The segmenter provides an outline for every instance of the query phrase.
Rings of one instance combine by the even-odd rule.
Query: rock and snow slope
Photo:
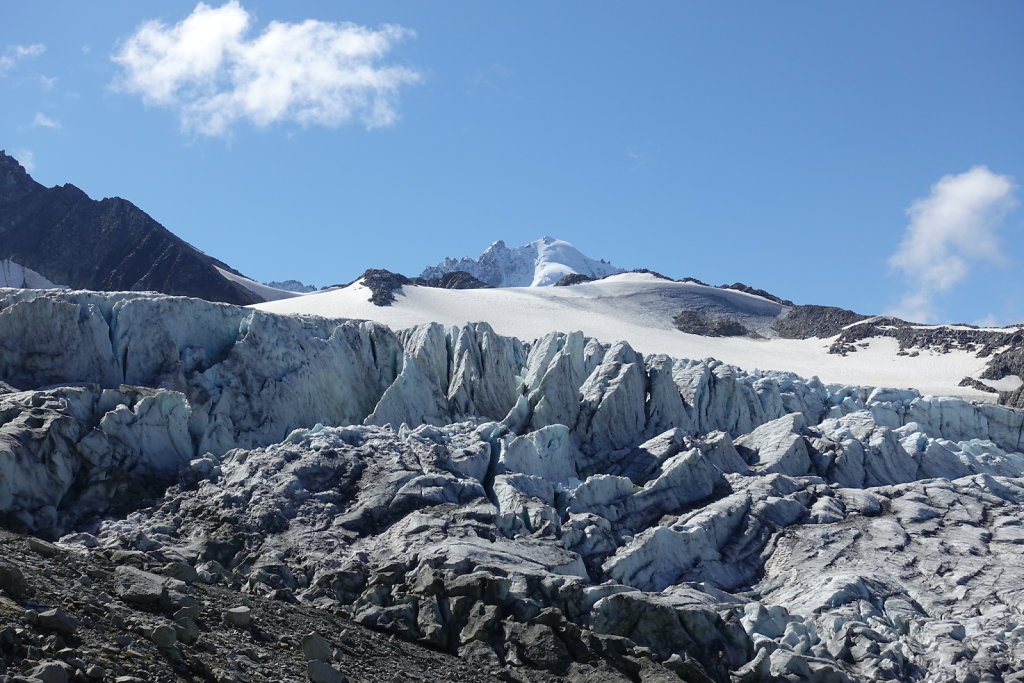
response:
[[[553,285],[567,275],[578,274],[593,278],[599,278],[622,272],[622,270],[603,260],[595,260],[585,256],[570,243],[547,236],[517,248],[508,248],[503,241],[494,242],[477,260],[466,257],[459,259],[447,258],[435,266],[426,268],[420,277],[430,280],[451,272],[460,271],[467,272],[492,287],[536,287]]]
[[[1011,680],[1024,666],[1024,412],[903,390],[835,386],[779,372],[745,372],[718,362],[641,356],[626,343],[605,344],[578,333],[551,333],[529,343],[498,335],[489,325],[420,325],[398,333],[374,323],[274,314],[193,300],[123,294],[7,292],[0,294],[0,376],[12,390],[0,395],[0,509],[7,524],[57,535],[81,529],[92,513],[114,516],[66,539],[69,544],[175,553],[197,567],[202,580],[238,586],[243,590],[343,610],[356,621],[461,655],[510,678],[529,681],[537,671],[569,680],[924,680]],[[120,511],[154,494],[155,505],[124,517]],[[158,484],[177,482],[161,496]]]
[[[877,331],[875,336],[855,340],[854,353],[831,353],[835,339],[786,339],[774,337],[773,323],[791,309],[774,301],[735,290],[663,280],[648,274],[628,273],[570,287],[445,290],[407,285],[396,293],[396,301],[386,308],[369,303],[369,291],[359,283],[340,289],[256,306],[264,311],[372,320],[400,329],[433,322],[456,326],[484,320],[498,333],[530,341],[552,332],[580,331],[607,344],[623,340],[642,353],[662,353],[679,358],[715,358],[746,369],[790,371],[806,377],[817,376],[827,383],[914,388],[929,394],[963,396],[980,400],[994,400],[994,395],[960,383],[966,377],[982,377],[992,357],[965,348],[923,349],[915,355],[901,353],[900,342]],[[683,333],[674,327],[673,318],[684,308],[738,321],[764,337],[712,337]],[[1013,390],[1021,381],[1010,374],[1000,389]],[[1009,344],[1013,331],[1004,334]]]

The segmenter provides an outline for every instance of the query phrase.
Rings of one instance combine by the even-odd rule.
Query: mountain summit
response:
[[[426,268],[420,276],[426,279],[435,278],[454,271],[463,271],[494,287],[533,287],[553,285],[567,275],[579,274],[596,279],[623,272],[623,270],[603,260],[595,260],[586,256],[568,242],[547,236],[516,248],[508,248],[502,240],[496,241],[476,260],[465,257],[460,259],[446,258],[435,266]]]

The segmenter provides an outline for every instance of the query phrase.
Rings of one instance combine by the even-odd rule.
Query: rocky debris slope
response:
[[[230,581],[211,582],[175,553],[159,550],[144,552],[103,549],[67,548],[0,531],[0,679],[35,683],[116,681],[120,683],[151,683],[167,681],[276,682],[481,681],[499,680],[491,673],[454,657],[363,627],[334,610],[239,591]]]
[[[248,289],[222,276],[217,267],[233,272],[228,266],[208,256],[177,237],[133,204],[118,197],[94,201],[72,184],[47,189],[33,180],[16,160],[0,151],[0,260],[9,260],[60,286],[98,290],[146,290],[244,305],[264,301]]]
[[[888,337],[896,339],[901,353],[908,354],[926,349],[941,352],[960,349],[977,353],[979,357],[990,356],[998,350],[1011,352],[1003,357],[1001,365],[991,367],[992,379],[999,379],[1007,375],[1024,371],[1024,364],[1014,362],[1009,359],[1019,357],[1021,347],[1024,342],[1024,334],[1017,326],[999,330],[978,328],[967,326],[926,326],[911,324],[896,318],[877,316],[844,328],[830,348],[830,353],[856,353],[858,341],[876,337]]]
[[[888,337],[897,340],[899,347],[898,355],[917,356],[923,351],[946,353],[953,350],[963,350],[989,360],[979,379],[969,377],[964,379],[960,386],[970,386],[994,393],[999,391],[979,380],[1000,380],[1009,376],[1024,378],[1024,330],[1019,326],[996,329],[979,328],[972,326],[919,326],[895,318],[881,317],[867,318],[844,327],[830,346],[829,353],[846,355],[857,352],[867,338]],[[1022,407],[1012,391],[1000,395],[1000,402],[1013,406]],[[775,325],[783,333],[788,316]],[[798,308],[791,315],[800,313]]]
[[[421,326],[398,333],[371,323],[279,316],[193,300],[118,294],[11,292],[0,293],[0,376],[12,390],[0,394],[1,508],[7,525],[56,536],[77,547],[174,555],[193,566],[201,580],[288,602],[343,611],[356,622],[469,659],[512,680],[543,676],[573,680],[908,680],[1008,680],[1024,666],[1022,641],[1024,412],[903,390],[831,386],[785,373],[747,373],[719,363],[641,356],[625,344],[604,345],[578,334],[552,334],[529,344],[498,336],[487,325]],[[90,525],[89,515],[113,515]]]

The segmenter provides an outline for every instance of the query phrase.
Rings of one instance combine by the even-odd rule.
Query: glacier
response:
[[[374,320],[400,330],[432,322],[460,326],[485,320],[498,334],[530,340],[543,337],[550,333],[579,331],[606,344],[624,340],[642,354],[663,353],[676,358],[715,358],[741,368],[788,371],[807,377],[817,376],[829,384],[913,387],[926,394],[963,396],[970,399],[996,401],[997,392],[974,379],[985,378],[985,383],[1009,392],[1021,386],[1019,350],[1019,326],[996,331],[904,327],[903,332],[926,341],[906,349],[901,341],[888,335],[884,318],[851,326],[829,337],[781,338],[772,326],[796,309],[754,294],[688,282],[671,282],[646,273],[623,273],[598,281],[562,287],[522,287],[452,290],[406,285],[394,291],[395,302],[383,307],[371,303],[371,290],[359,281],[346,287],[253,306],[267,312]],[[683,332],[674,326],[673,319],[682,310],[695,310],[741,322],[745,327],[756,332],[756,336],[715,337]],[[958,343],[957,338],[971,334],[993,337],[993,344]],[[843,341],[849,334],[853,344]]]
[[[530,341],[499,335],[487,324],[424,324],[397,331],[373,322],[275,314],[228,305],[152,294],[0,290],[0,517],[6,526],[56,538],[70,548],[171,549],[195,565],[202,580],[342,611],[348,618],[530,680],[531,670],[571,680],[1012,680],[1024,666],[1024,411],[904,389],[831,384],[778,371],[746,371],[718,362],[639,353],[626,343],[604,343],[577,333],[550,333]]]

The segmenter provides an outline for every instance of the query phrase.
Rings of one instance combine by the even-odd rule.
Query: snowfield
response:
[[[770,323],[788,307],[755,295],[691,283],[670,282],[648,274],[625,273],[599,281],[568,287],[520,287],[495,289],[451,290],[406,285],[396,293],[396,302],[383,308],[369,302],[370,290],[357,282],[346,288],[255,305],[257,309],[276,313],[373,320],[399,330],[430,322],[459,326],[471,322],[488,322],[498,334],[531,341],[551,332],[580,331],[605,343],[625,341],[642,353],[693,359],[714,358],[750,371],[755,369],[789,371],[808,378],[816,376],[825,383],[919,389],[923,394],[960,396],[975,400],[992,401],[996,395],[957,385],[966,376],[976,377],[984,370],[986,359],[957,349],[946,353],[924,351],[915,357],[897,355],[898,341],[882,337],[866,340],[866,347],[846,356],[827,353],[833,339],[798,340],[777,338],[711,337],[683,333],[673,328],[672,319],[684,306],[714,314],[729,313],[767,337]],[[1009,376],[997,384],[1000,390],[1013,390],[1022,380]]]

